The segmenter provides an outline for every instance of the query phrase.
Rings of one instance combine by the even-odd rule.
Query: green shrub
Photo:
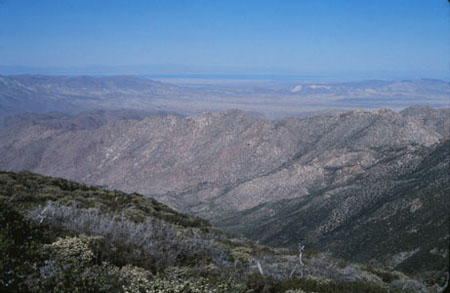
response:
[[[35,275],[36,271],[35,267],[41,262],[43,258],[41,250],[42,242],[48,241],[48,234],[45,226],[40,226],[24,218],[13,206],[2,200],[0,204],[0,291],[26,291],[27,287],[26,283],[28,278]]]
[[[49,260],[40,269],[40,276],[32,281],[30,285],[31,291],[38,292],[122,292],[121,288],[120,276],[118,268],[110,265],[106,263],[102,265],[94,265],[86,266],[76,261],[68,262],[61,262]]]

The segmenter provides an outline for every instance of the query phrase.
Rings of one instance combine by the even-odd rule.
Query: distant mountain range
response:
[[[380,81],[374,80],[354,82],[342,82],[338,83],[305,81],[294,81],[273,86],[266,82],[243,86],[238,83],[225,85],[206,84],[202,85],[177,85],[159,82],[144,78],[129,76],[98,77],[86,76],[11,75],[13,76],[0,76],[0,119],[15,114],[27,112],[47,113],[54,111],[70,114],[77,114],[84,111],[130,109],[149,112],[176,112],[186,116],[211,111],[224,111],[236,108],[270,118],[282,118],[288,116],[302,116],[321,113],[339,113],[356,108],[373,109],[388,107],[398,110],[415,105],[423,105],[435,107],[447,107],[450,90],[449,84],[443,81],[430,79],[397,81]]]
[[[148,115],[142,112],[126,111],[100,111],[70,116],[59,114],[20,115],[6,119],[0,129],[0,170],[27,170],[71,179],[84,183],[102,185],[130,192],[138,192],[151,196],[180,211],[206,218],[216,225],[242,233],[256,240],[277,246],[294,247],[299,242],[350,260],[373,262],[423,276],[435,276],[448,269],[448,240],[449,148],[449,109],[416,107],[397,112],[385,108],[372,112],[357,110],[340,114],[269,120],[236,110],[186,117],[170,114]]]

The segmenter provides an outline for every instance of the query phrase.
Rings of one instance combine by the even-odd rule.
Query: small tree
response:
[[[300,265],[300,278],[303,278],[304,270],[304,264],[302,260],[303,254],[303,253],[305,246],[300,243],[299,244],[298,248],[299,254],[299,265],[296,265],[292,271],[289,277],[291,278],[295,271],[298,266]]]

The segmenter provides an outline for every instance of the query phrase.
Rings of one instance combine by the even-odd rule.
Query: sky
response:
[[[266,1],[202,0],[117,1],[109,0],[0,0],[0,69],[21,68],[26,71],[38,68],[94,71],[98,70],[149,73],[176,74],[184,73],[297,74],[337,74],[342,73],[360,75],[372,73],[381,74],[395,73],[413,76],[446,78],[449,70],[449,43],[450,39],[449,4],[446,0],[379,0],[375,1],[345,0]]]

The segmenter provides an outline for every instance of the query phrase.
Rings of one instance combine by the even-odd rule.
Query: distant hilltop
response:
[[[354,82],[325,82],[315,83],[311,80],[300,82],[293,80],[287,83],[267,80],[259,83],[202,83],[194,85],[168,83],[171,79],[160,82],[141,77],[129,76],[111,76],[107,77],[75,76],[17,75],[0,76],[0,120],[10,115],[28,112],[48,113],[54,111],[69,114],[76,114],[83,111],[102,110],[133,109],[152,113],[161,112],[178,113],[182,115],[191,115],[209,112],[225,111],[233,108],[274,119],[290,116],[302,116],[325,113],[339,113],[358,108],[369,110],[386,107],[398,110],[415,105],[438,107],[447,107],[450,88],[447,82],[436,80],[383,81],[374,80]]]

